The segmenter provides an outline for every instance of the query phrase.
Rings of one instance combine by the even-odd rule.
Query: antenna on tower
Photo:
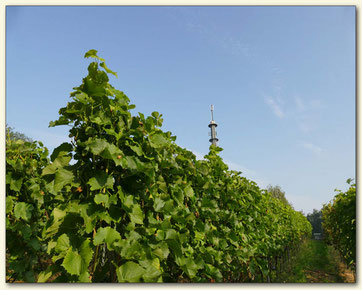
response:
[[[208,141],[212,143],[212,145],[218,146],[217,145],[218,138],[216,138],[216,130],[217,124],[215,123],[213,115],[214,107],[215,106],[211,105],[211,121],[209,125],[208,126],[211,130],[211,137]]]

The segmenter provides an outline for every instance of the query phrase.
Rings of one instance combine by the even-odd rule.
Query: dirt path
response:
[[[290,283],[354,283],[355,279],[352,271],[346,267],[346,264],[341,259],[336,250],[335,250],[330,246],[326,245],[323,240],[306,240],[301,246],[298,253],[288,264],[285,270],[275,282]]]
[[[344,265],[341,261],[338,266],[338,270],[337,274],[335,273],[329,273],[322,270],[304,270],[304,273],[308,282],[311,283],[354,283],[355,281],[354,276],[352,271],[346,268],[345,263]]]

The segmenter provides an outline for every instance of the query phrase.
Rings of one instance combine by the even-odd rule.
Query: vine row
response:
[[[60,109],[58,119],[50,122],[50,126],[68,125],[70,141],[55,148],[49,158],[48,153],[41,143],[7,140],[6,146],[7,154],[6,198],[7,228],[6,250],[8,266],[7,273],[9,281],[46,282],[237,282],[266,281],[271,272],[286,253],[296,248],[303,237],[311,234],[311,225],[303,215],[258,187],[256,183],[241,176],[241,172],[230,170],[219,155],[222,148],[212,145],[203,160],[197,160],[193,153],[177,145],[171,132],[161,131],[162,115],[155,111],[147,118],[144,114],[132,115],[130,111],[135,107],[124,93],[114,88],[109,82],[109,74],[118,75],[106,66],[104,59],[97,56],[97,51],[91,50],[84,55],[94,60],[89,64],[88,73],[80,86],[75,88],[66,107]]]

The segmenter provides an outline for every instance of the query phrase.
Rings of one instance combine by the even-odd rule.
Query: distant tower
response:
[[[211,137],[212,138],[208,140],[212,143],[212,145],[218,146],[217,145],[217,141],[219,141],[217,137],[216,139],[216,129],[217,125],[214,120],[213,117],[213,112],[214,108],[212,104],[211,107],[211,121],[208,127],[210,127],[211,131],[210,135]]]

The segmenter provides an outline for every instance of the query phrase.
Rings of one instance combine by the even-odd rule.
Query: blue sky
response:
[[[200,159],[208,152],[209,141],[210,104],[215,106],[214,116],[220,145],[224,150],[220,155],[231,168],[242,171],[242,175],[257,182],[264,189],[268,184],[280,185],[295,209],[308,213],[334,198],[334,188],[347,189],[346,179],[355,177],[355,99],[355,6],[322,7],[77,7],[8,6],[6,10],[6,123],[35,140],[40,140],[51,150],[68,139],[67,127],[48,128],[49,122],[57,119],[59,109],[70,100],[69,94],[87,73],[88,60],[83,58],[86,51],[95,48],[110,68],[118,73],[118,78],[111,77],[111,83],[126,94],[136,106],[134,114],[141,112],[148,115],[154,110],[164,115],[163,129],[177,136],[176,144],[193,151]]]

